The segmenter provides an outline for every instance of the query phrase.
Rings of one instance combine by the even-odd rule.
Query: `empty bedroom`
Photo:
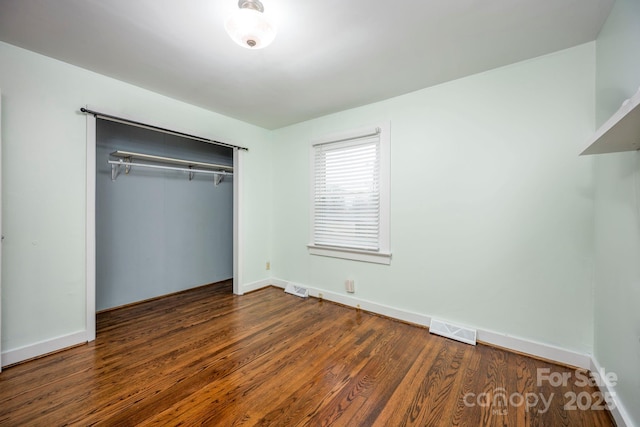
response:
[[[291,0],[0,0],[0,426],[60,425],[605,426],[640,427],[640,0],[295,1]]]

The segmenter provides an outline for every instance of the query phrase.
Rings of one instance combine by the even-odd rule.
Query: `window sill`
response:
[[[319,246],[309,244],[307,246],[310,254],[314,255],[358,261],[380,264],[386,265],[390,265],[391,259],[391,252],[374,252],[343,248]]]

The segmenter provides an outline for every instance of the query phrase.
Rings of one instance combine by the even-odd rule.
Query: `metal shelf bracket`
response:
[[[131,158],[125,158],[124,160],[120,159],[117,163],[113,162],[111,163],[112,175],[112,181],[115,181],[119,175],[121,171],[121,166],[125,165],[125,174],[129,174],[129,173],[131,166],[129,163],[131,162]]]

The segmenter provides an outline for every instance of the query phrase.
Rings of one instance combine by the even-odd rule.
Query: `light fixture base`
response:
[[[238,7],[241,9],[250,9],[258,11],[262,13],[264,12],[264,8],[262,4],[259,0],[239,0],[238,3]]]

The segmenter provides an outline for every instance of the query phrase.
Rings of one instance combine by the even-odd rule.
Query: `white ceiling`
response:
[[[0,40],[247,122],[271,129],[380,100],[594,40],[609,13],[613,0],[263,0],[266,14],[271,15],[279,25],[278,35],[272,45],[262,50],[249,50],[236,45],[225,33],[224,20],[237,6],[237,0],[0,0]]]

